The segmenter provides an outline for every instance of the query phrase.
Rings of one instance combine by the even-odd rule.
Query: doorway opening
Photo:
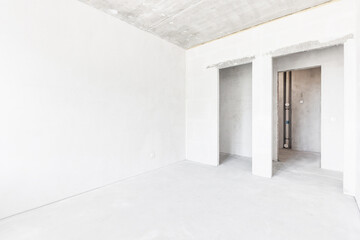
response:
[[[289,164],[293,167],[317,168],[321,168],[321,67],[316,67],[312,68],[293,70],[278,72],[277,79],[278,125],[278,161]]]
[[[247,160],[249,169],[251,172],[252,140],[252,63],[242,65],[219,70],[219,135],[220,165],[233,160]]]

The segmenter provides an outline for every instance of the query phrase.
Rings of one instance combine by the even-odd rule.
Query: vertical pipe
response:
[[[284,72],[283,93],[283,107],[284,111],[283,116],[283,140],[284,138],[283,148],[290,149],[292,148],[292,135],[292,103],[291,98],[292,98],[291,94],[292,88],[292,72],[290,71],[288,72]]]
[[[282,147],[284,148],[286,147],[284,147],[287,142],[286,135],[286,118],[287,120],[286,113],[286,86],[287,76],[287,72],[284,72],[283,75],[283,142]]]
[[[292,146],[292,71],[290,71],[289,74],[289,90],[288,95],[289,99],[288,100],[289,105],[288,110],[288,118],[289,122],[288,127],[288,145],[291,150]]]

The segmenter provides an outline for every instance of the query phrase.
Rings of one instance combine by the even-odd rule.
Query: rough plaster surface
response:
[[[251,144],[252,134],[252,86],[252,64],[247,64],[241,66],[223,69],[220,72],[219,83],[220,81],[220,152],[225,153],[248,157],[251,157],[251,152],[252,148]]]
[[[320,50],[326,48],[336,46],[341,46],[347,41],[354,38],[354,34],[349,34],[340,38],[325,42],[315,41],[311,41],[298,44],[284,47],[275,50],[267,53],[266,54],[276,57],[288,55],[296,53],[305,52],[316,50]],[[221,69],[240,65],[250,63],[255,59],[255,56],[249,56],[238,59],[234,59],[210,65],[207,67],[210,68],[215,67]]]
[[[166,1],[150,0],[79,0],[106,12],[141,29],[148,31],[186,49],[239,31],[262,23],[330,1],[331,0],[258,0],[254,1],[244,0],[225,0],[221,1],[205,0],[170,0]]]
[[[342,194],[341,173],[318,169],[318,155],[289,152],[280,156],[281,161],[275,164],[275,177],[270,180],[251,175],[251,160],[247,158],[231,157],[223,156],[220,167],[213,167],[186,161],[175,164],[104,188],[11,218],[0,222],[0,240],[7,240],[80,240],[97,240],[101,239],[112,240],[148,240],[152,239],[191,240],[237,240],[241,239],[262,240],[317,240],[321,239],[332,240],[358,240],[360,233],[360,216],[353,198]]]
[[[313,69],[293,71],[292,92],[292,140],[292,149],[300,151],[317,152],[321,152],[321,68],[313,68]]]
[[[321,68],[312,68],[310,69],[298,70],[292,71],[292,116],[291,120],[292,124],[292,149],[300,151],[317,152],[321,152]],[[279,130],[278,128],[279,135],[278,140],[279,144],[278,148],[283,148],[283,114],[284,110],[283,101],[283,82],[282,73],[279,73],[278,92],[278,102]]]

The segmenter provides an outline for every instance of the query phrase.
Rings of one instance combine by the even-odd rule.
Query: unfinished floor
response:
[[[203,240],[276,239],[306,240],[313,239],[340,240],[360,239],[360,215],[353,197],[342,194],[342,177],[340,173],[318,168],[319,158],[318,154],[289,151],[281,151],[280,162],[275,164],[275,175],[271,180],[251,175],[251,161],[247,158],[232,156],[222,156],[222,163],[218,168],[187,161],[181,162],[63,201],[0,221],[0,240],[77,240],[81,239],[92,240],[104,239],[111,240],[189,239]]]

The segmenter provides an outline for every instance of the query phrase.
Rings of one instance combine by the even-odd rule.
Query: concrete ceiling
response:
[[[137,27],[154,34],[185,49],[193,47],[268,21],[300,11],[323,3],[331,1],[332,0],[79,0],[93,6]]]

